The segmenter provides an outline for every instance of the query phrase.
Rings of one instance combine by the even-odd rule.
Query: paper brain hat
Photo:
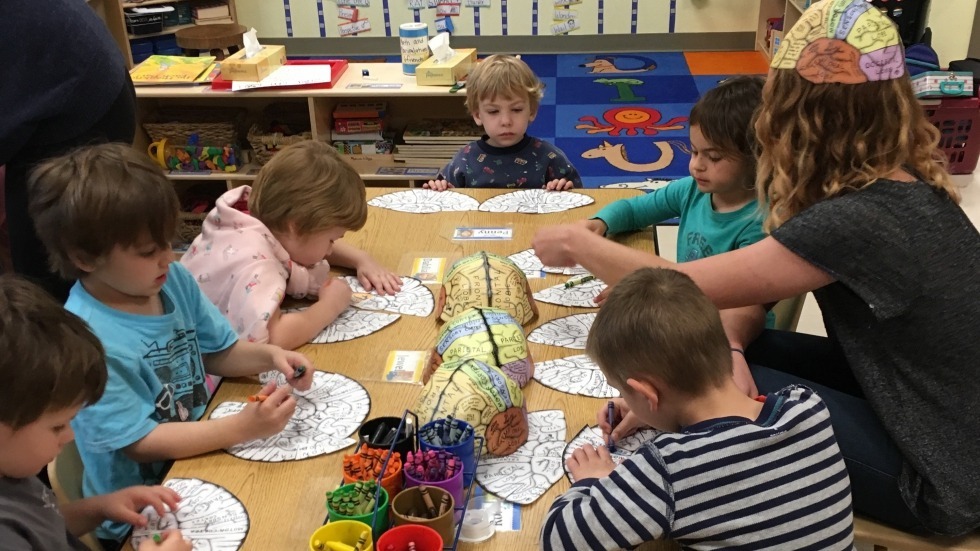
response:
[[[453,362],[465,359],[475,359],[499,368],[523,388],[533,376],[533,362],[522,326],[506,311],[494,308],[471,308],[452,318],[443,328],[438,338],[435,349],[435,361]]]
[[[509,258],[486,252],[478,252],[456,261],[445,276],[442,289],[439,296],[437,308],[443,321],[448,321],[455,316],[472,307],[491,307],[505,310],[522,325],[532,321],[538,313],[526,276],[522,270]]]
[[[474,427],[475,434],[484,436],[487,452],[499,456],[511,454],[527,441],[528,433],[527,413],[522,392],[519,386],[499,369],[479,361],[470,359],[441,365],[425,385],[413,409],[422,425],[436,419],[445,418],[449,415],[465,421]]]
[[[812,5],[786,35],[771,63],[771,67],[777,69],[795,69],[805,79],[816,84],[827,83],[857,84],[865,82],[890,80],[905,77],[904,51],[898,29],[890,19],[865,0],[823,0]]]

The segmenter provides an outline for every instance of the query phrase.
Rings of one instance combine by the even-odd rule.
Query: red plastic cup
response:
[[[443,539],[435,530],[426,526],[410,524],[393,527],[382,535],[378,540],[375,549],[397,551],[408,551],[408,542],[414,542],[416,551],[441,551],[443,547]]]

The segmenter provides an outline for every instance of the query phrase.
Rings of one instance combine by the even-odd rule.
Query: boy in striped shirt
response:
[[[853,550],[851,495],[848,476],[834,436],[826,404],[810,389],[795,385],[754,401],[737,388],[733,382],[730,349],[716,308],[688,276],[672,270],[644,268],[630,275],[616,286],[596,318],[589,335],[587,351],[622,397],[613,401],[622,434],[646,424],[662,431],[617,468],[605,446],[576,449],[567,466],[577,482],[553,504],[544,523],[542,542],[543,549],[620,549],[659,539],[673,539],[688,549]],[[608,434],[612,431],[605,406],[599,415],[601,428]]]

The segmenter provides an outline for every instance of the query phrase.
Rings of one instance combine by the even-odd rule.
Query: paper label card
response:
[[[553,19],[559,21],[578,19],[578,15],[577,11],[573,10],[562,9],[560,10],[555,10],[553,13]]]
[[[465,0],[465,7],[491,7],[491,0]]]
[[[441,283],[443,279],[446,262],[446,258],[428,257],[420,257],[413,260],[411,272],[411,276],[426,284]]]
[[[576,19],[569,19],[558,24],[552,25],[552,33],[557,35],[558,34],[566,34],[572,31],[580,28],[580,22]]]
[[[354,21],[338,25],[339,32],[341,36],[348,36],[350,35],[368,31],[372,28],[369,19],[364,19],[362,20]]]
[[[557,7],[574,5],[575,4],[581,4],[583,0],[554,0],[554,5]]]
[[[438,7],[439,3],[440,3],[439,0],[427,0],[427,7],[430,8],[434,8]]]
[[[424,9],[426,6],[426,0],[408,0],[407,5],[408,9]]]
[[[263,79],[257,82],[249,81],[232,81],[232,91],[240,91],[261,88],[292,86],[302,86],[311,84],[326,83],[331,82],[331,67],[327,65],[317,65],[285,65],[280,67]]]
[[[437,16],[456,16],[460,15],[461,8],[459,4],[438,4],[436,11]]]
[[[370,0],[338,0],[338,5],[354,6],[365,7],[370,7]]]
[[[351,7],[339,7],[337,12],[338,18],[353,22],[358,19],[358,9]]]
[[[454,231],[452,239],[455,240],[509,240],[513,238],[513,228],[507,227],[457,227]]]
[[[390,352],[386,361],[383,380],[387,382],[393,382],[417,384],[421,384],[422,375],[428,360],[429,351],[402,351],[396,350]]]

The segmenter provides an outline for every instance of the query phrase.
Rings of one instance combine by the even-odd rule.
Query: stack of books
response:
[[[402,137],[402,142],[395,147],[394,159],[416,166],[442,168],[453,158],[460,148],[482,137],[484,131],[470,119],[424,119],[408,123]]]
[[[386,136],[386,103],[382,102],[372,103],[342,103],[336,106],[333,112],[333,127],[331,133],[331,141],[340,153],[349,154],[391,154],[393,147],[393,141]]]
[[[193,8],[193,17],[194,23],[200,25],[205,24],[234,23],[228,4],[221,2],[200,4]]]
[[[214,56],[191,57],[164,55],[151,55],[131,70],[130,74],[134,85],[165,85],[188,84],[206,84],[218,75]]]

